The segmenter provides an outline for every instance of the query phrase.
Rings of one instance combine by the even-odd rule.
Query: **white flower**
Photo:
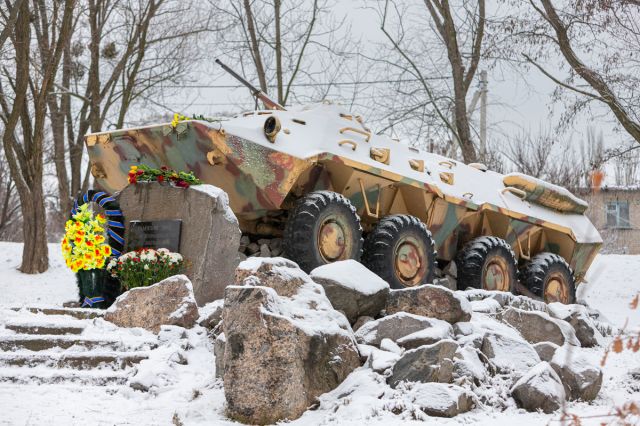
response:
[[[149,270],[149,265],[147,264],[145,264],[144,267],[145,270]]]

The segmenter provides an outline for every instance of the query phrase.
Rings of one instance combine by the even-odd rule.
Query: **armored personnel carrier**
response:
[[[93,176],[104,190],[118,192],[128,184],[127,175],[131,165],[166,166],[178,170],[193,171],[197,177],[226,191],[243,233],[271,237],[282,237],[286,255],[308,271],[322,264],[347,259],[357,259],[398,289],[432,282],[437,270],[446,269],[457,275],[458,286],[527,293],[549,302],[573,303],[576,284],[582,281],[603,240],[584,213],[588,205],[567,190],[522,174],[501,175],[480,164],[467,164],[413,148],[386,136],[374,135],[361,118],[339,106],[326,102],[285,110],[274,103],[266,104],[275,108],[247,112],[221,121],[192,120],[86,135]]]

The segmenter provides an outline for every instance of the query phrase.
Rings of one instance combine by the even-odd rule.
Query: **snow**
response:
[[[61,306],[65,302],[78,300],[77,286],[75,280],[75,275],[65,265],[59,244],[53,243],[48,245],[50,268],[45,274],[35,275],[22,274],[17,268],[20,266],[22,254],[22,243],[0,242],[0,307],[18,307],[22,306],[39,307]]]
[[[333,281],[346,288],[354,290],[365,295],[372,295],[389,288],[388,283],[372,272],[360,263],[354,260],[350,259],[327,264],[316,268],[309,275],[313,278],[319,278]]]
[[[64,267],[57,244],[50,245],[51,268],[46,273],[27,277],[17,271],[21,250],[21,244],[0,243],[0,334],[6,337],[15,334],[4,327],[5,323],[35,324],[52,321],[59,325],[86,327],[80,337],[90,339],[118,340],[123,348],[137,347],[150,358],[137,366],[137,371],[125,385],[94,386],[90,384],[49,385],[0,383],[0,425],[26,425],[41,424],[64,425],[111,425],[116,424],[155,425],[171,425],[173,417],[185,425],[238,425],[224,417],[225,401],[222,381],[215,378],[215,362],[211,341],[204,328],[197,326],[190,330],[175,327],[163,328],[158,336],[141,329],[121,329],[101,319],[82,320],[6,308],[26,306],[60,306],[63,302],[77,299],[77,293],[73,274]],[[513,377],[498,375],[486,387],[474,389],[482,397],[476,409],[451,419],[422,417],[419,412],[420,401],[414,398],[422,392],[420,386],[409,389],[391,389],[383,376],[367,368],[359,368],[334,390],[319,397],[319,408],[306,412],[300,419],[286,423],[291,426],[330,425],[350,426],[373,425],[395,426],[435,424],[442,425],[477,424],[532,426],[543,424],[558,424],[560,414],[528,413],[511,404],[492,408],[488,403],[509,392]],[[640,312],[629,309],[630,300],[639,290],[640,256],[602,255],[597,257],[587,279],[579,288],[579,298],[598,310],[618,327],[622,327],[628,317],[628,328],[640,328]],[[603,388],[594,402],[568,402],[568,412],[583,415],[582,425],[593,426],[612,419],[599,417],[608,413],[614,407],[629,401],[640,401],[640,390],[630,372],[640,367],[640,356],[630,351],[609,354],[604,369]],[[470,324],[464,324],[468,331],[488,330],[507,335],[516,331],[485,314],[474,312]],[[577,361],[599,366],[605,348],[584,348],[574,352]],[[357,345],[363,355],[377,351],[391,357],[398,355],[364,345]],[[475,360],[469,347],[459,349],[465,360]],[[137,383],[150,389],[146,392],[132,389],[129,383]],[[60,356],[60,350],[49,350],[37,355]],[[113,354],[125,353],[101,349],[98,353]],[[478,373],[483,364],[477,364]]]

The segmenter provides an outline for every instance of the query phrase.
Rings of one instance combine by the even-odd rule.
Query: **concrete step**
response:
[[[14,335],[0,336],[0,350],[5,352],[22,350],[37,351],[42,351],[55,348],[68,349],[76,346],[80,349],[87,350],[97,349],[99,348],[105,351],[119,351],[128,352],[144,350],[149,350],[156,347],[158,343],[140,340],[121,340],[99,339],[85,338],[72,335],[65,336],[57,335]]]
[[[98,386],[117,385],[125,385],[130,374],[127,372],[118,372],[97,370],[91,371],[78,371],[70,369],[40,369],[24,367],[12,367],[8,368],[0,368],[0,383],[31,384],[77,384]]]
[[[122,352],[103,352],[71,353],[14,352],[4,353],[0,353],[0,368],[5,367],[28,367],[32,368],[47,367],[57,369],[64,369],[89,370],[97,368],[106,369],[113,371],[122,370],[133,366],[148,358],[148,354],[144,352],[136,352],[132,353]]]
[[[105,310],[82,308],[35,308],[10,308],[14,311],[18,311],[25,310],[32,313],[41,313],[47,315],[64,315],[73,317],[79,319],[91,319],[100,317],[104,316]]]
[[[13,331],[19,334],[40,335],[76,335],[81,334],[85,327],[73,326],[69,326],[49,324],[41,324],[37,325],[29,324],[5,324],[5,328]]]

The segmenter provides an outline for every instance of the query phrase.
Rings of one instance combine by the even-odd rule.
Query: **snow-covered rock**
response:
[[[431,326],[431,320],[425,317],[403,312],[399,312],[376,320],[367,322],[356,331],[355,334],[358,343],[379,346],[383,339],[388,338],[396,342],[403,337]]]
[[[551,316],[558,319],[563,320],[570,324],[574,328],[577,339],[580,341],[581,346],[586,347],[601,346],[604,340],[603,336],[597,328],[595,323],[590,317],[585,306],[576,304],[570,305],[566,305],[556,302],[548,305],[548,310]]]
[[[481,351],[497,368],[500,372],[522,372],[539,363],[540,359],[537,353],[531,345],[522,339],[495,333],[486,333],[482,343]]]
[[[474,398],[471,392],[457,385],[440,383],[413,383],[415,384],[400,385],[397,390],[403,391],[406,395],[405,398],[409,400],[413,405],[417,407],[428,416],[439,417],[453,417],[470,410],[474,407]]]
[[[393,366],[397,362],[400,357],[401,356],[397,353],[379,349],[372,347],[371,351],[370,351],[366,362],[365,367],[369,368],[378,373],[382,373]]]
[[[414,382],[431,382],[448,383],[452,382],[453,362],[454,355],[458,348],[458,344],[452,340],[443,340],[431,345],[427,345],[407,351],[403,354],[393,367],[392,374],[388,379],[388,383],[394,388],[402,381]]]
[[[513,385],[511,392],[519,407],[526,409],[528,411],[534,411],[541,410],[546,413],[551,413],[559,409],[566,398],[565,391],[560,379],[556,373],[547,362],[543,361],[532,368]]]
[[[534,348],[542,361],[550,362],[552,359],[555,353],[559,347],[557,344],[550,342],[540,342],[533,345]]]
[[[501,314],[500,318],[513,327],[521,334],[524,339],[531,343],[537,343],[547,341],[554,343],[562,347],[565,343],[580,347],[580,343],[576,337],[573,328],[565,321],[553,318],[544,312],[534,311],[527,311],[511,307]]]
[[[369,322],[374,320],[374,318],[369,316],[360,316],[352,326],[352,330],[356,331],[360,328],[365,324]]]
[[[335,388],[356,368],[361,365],[354,337],[347,319],[333,308],[320,285],[315,283],[293,263],[282,259],[250,258],[239,266],[245,286],[231,286],[226,288],[223,315],[223,329],[226,340],[224,355],[224,388],[227,405],[227,416],[248,423],[260,424],[273,423],[285,419],[295,420],[314,403],[316,397]]]
[[[469,302],[459,294],[443,287],[427,284],[425,285],[409,288],[390,291],[385,312],[389,314],[400,312],[406,312],[427,317],[435,318],[446,321],[452,324],[461,321],[469,321],[472,311]]]
[[[423,329],[402,337],[397,340],[398,345],[406,349],[413,349],[425,345],[429,345],[444,339],[453,339],[453,328],[448,322],[429,317],[429,325]]]
[[[564,346],[556,351],[550,363],[552,367],[560,377],[564,385],[567,396],[572,400],[579,400],[590,401],[595,399],[602,385],[603,375],[601,368],[593,363],[583,354],[581,349],[573,347]]]
[[[220,322],[222,318],[222,314],[224,299],[219,299],[205,305],[205,306],[199,308],[199,317],[197,321],[197,324],[210,330],[215,328]]]
[[[360,316],[378,316],[379,312],[384,309],[389,290],[389,285],[377,275],[355,260],[351,259],[322,265],[309,273],[313,281],[323,286],[326,294],[335,309],[344,312],[351,324],[355,323]]]
[[[104,319],[122,327],[140,327],[158,333],[162,325],[176,325],[187,328],[193,327],[199,315],[198,309],[190,280],[184,275],[175,275],[148,287],[133,288],[119,296],[111,307],[106,311]]]
[[[453,376],[455,382],[463,383],[472,380],[477,385],[486,380],[487,378],[487,370],[484,364],[480,358],[480,352],[472,346],[461,346],[457,351],[454,357]]]
[[[215,339],[213,345],[213,350],[215,358],[215,378],[224,378],[224,357],[226,341],[225,334],[221,332]]]

